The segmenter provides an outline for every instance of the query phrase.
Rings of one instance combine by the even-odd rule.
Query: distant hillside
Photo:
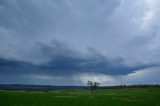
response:
[[[3,90],[3,89],[10,90],[48,90],[46,91],[50,90],[63,89],[76,89],[89,88],[86,86],[59,86],[43,85],[31,85],[15,84],[0,84],[0,89]],[[140,84],[136,84],[138,85],[123,85],[107,86],[100,86],[99,89],[112,89],[116,88],[114,89],[119,88],[136,88],[151,87],[160,87],[160,85],[158,84],[142,84],[144,85]]]
[[[47,90],[54,89],[70,89],[75,88],[73,89],[78,88],[86,88],[83,86],[58,86],[44,85],[30,85],[16,84],[0,84],[0,89],[10,89],[15,90],[13,89],[18,90],[25,90],[23,89],[28,90],[44,90],[49,89]]]

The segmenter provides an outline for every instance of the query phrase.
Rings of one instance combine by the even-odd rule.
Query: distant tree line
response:
[[[119,88],[140,88],[153,87],[160,87],[160,84],[158,83],[156,84],[139,84],[127,85],[123,84],[125,85],[121,85],[107,86],[101,86],[100,89],[112,89],[116,88],[114,89]]]

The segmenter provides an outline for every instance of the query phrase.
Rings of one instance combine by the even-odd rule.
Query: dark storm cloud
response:
[[[124,60],[122,58],[116,59],[110,59],[102,55],[94,53],[90,53],[89,55],[84,55],[77,53],[72,50],[69,49],[64,45],[56,41],[54,41],[58,43],[51,43],[53,44],[51,47],[43,44],[40,44],[40,51],[45,53],[44,55],[48,56],[49,55],[51,61],[48,62],[48,63],[36,65],[34,64],[21,61],[9,60],[4,59],[0,59],[0,66],[1,74],[12,74],[16,75],[16,74],[20,75],[31,74],[58,75],[62,75],[64,76],[77,74],[87,72],[91,73],[92,72],[105,74],[110,75],[125,75],[131,73],[132,73],[136,70],[140,70],[146,68],[157,66],[157,64],[140,64],[136,66],[129,66],[125,64],[124,65]]]
[[[159,41],[160,37],[159,35],[160,31],[159,20],[159,1],[155,0],[102,0],[35,0],[0,0],[0,78],[1,82],[9,82],[12,80],[13,83],[18,81],[25,82],[30,82],[35,81],[34,77],[37,78],[47,79],[46,75],[54,76],[56,84],[59,84],[58,80],[62,82],[66,79],[73,81],[74,80],[67,78],[73,75],[80,73],[100,73],[108,75],[124,75],[132,73],[136,70],[145,69],[151,67],[158,66],[160,63],[160,45]],[[32,75],[32,78],[28,77]]]

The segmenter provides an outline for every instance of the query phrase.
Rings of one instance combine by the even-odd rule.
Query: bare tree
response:
[[[97,82],[88,81],[87,84],[89,87],[91,91],[92,94],[96,89],[97,88],[99,88],[97,87],[101,84]]]

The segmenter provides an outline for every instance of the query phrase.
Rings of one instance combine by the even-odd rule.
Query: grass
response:
[[[35,91],[31,92],[19,91],[11,91],[1,90],[0,93],[0,106],[160,106],[160,88],[125,88],[121,89],[101,89],[97,90],[94,94],[91,94],[88,90],[84,89],[73,89],[59,90],[55,90],[47,92]]]

